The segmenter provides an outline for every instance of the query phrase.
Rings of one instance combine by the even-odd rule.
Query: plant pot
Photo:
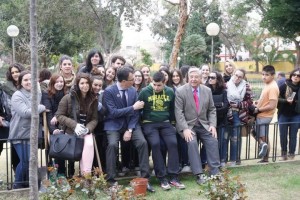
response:
[[[144,178],[136,178],[132,180],[131,179],[130,184],[134,191],[134,195],[136,196],[140,195],[141,196],[146,196],[147,187],[148,181],[148,179]]]

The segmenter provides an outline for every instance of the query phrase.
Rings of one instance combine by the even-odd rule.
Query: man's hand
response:
[[[124,134],[123,136],[123,140],[126,142],[131,140],[132,133],[127,130]]]
[[[195,135],[195,133],[193,133],[190,129],[185,129],[183,132],[184,136],[184,140],[185,138],[186,142],[189,142],[193,140],[193,135]]]
[[[144,106],[144,102],[143,101],[139,101],[138,99],[138,101],[134,103],[133,108],[134,110],[138,110],[143,108]]]
[[[215,138],[217,138],[217,132],[215,127],[211,126],[209,128],[209,132],[211,132],[212,136]]]

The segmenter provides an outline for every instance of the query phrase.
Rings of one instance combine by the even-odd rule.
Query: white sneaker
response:
[[[156,176],[154,168],[151,173],[151,176]]]
[[[136,176],[140,176],[139,177],[141,176],[141,172],[139,167],[136,167],[134,168]]]
[[[220,164],[222,168],[226,167],[226,163],[225,162],[221,162]]]
[[[180,173],[188,173],[192,172],[191,167],[187,165],[185,165],[182,169]]]

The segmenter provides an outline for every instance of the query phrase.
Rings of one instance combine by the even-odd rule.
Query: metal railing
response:
[[[237,158],[241,161],[258,159],[259,145],[257,141],[258,140],[258,136],[255,137],[250,133],[254,125],[250,124],[236,127],[228,126],[224,127],[225,129],[225,133],[229,136],[232,132],[234,128],[238,128],[240,133],[237,138],[240,142],[237,149],[241,149],[241,151],[237,151]],[[4,147],[0,157],[0,190],[8,190],[12,189],[14,178],[14,172],[12,167],[11,158],[11,148],[13,148],[11,144],[5,140],[0,140],[0,141],[4,141]],[[269,130],[267,133],[268,143],[270,147],[269,156],[268,158],[275,162],[277,161],[278,155],[281,156],[281,149],[279,135],[279,125],[276,121],[276,123],[272,123],[267,126]],[[38,153],[39,159],[39,167],[47,167],[47,162],[46,153],[44,149],[39,149]],[[300,143],[298,138],[295,154],[300,156]],[[229,162],[230,158],[228,157],[230,150],[230,137],[227,136],[228,141],[227,143],[228,147],[227,156]],[[130,151],[135,151],[135,148],[130,148]],[[220,133],[218,137],[220,143],[220,137]],[[134,152],[131,152],[131,155],[134,155]],[[220,144],[219,146],[221,149],[222,145]],[[291,124],[290,122],[285,124]],[[220,150],[220,155],[222,152]]]

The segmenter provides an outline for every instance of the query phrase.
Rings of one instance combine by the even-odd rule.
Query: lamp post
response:
[[[289,55],[287,53],[283,53],[282,56],[284,59],[285,62],[286,60],[287,59]]]
[[[267,64],[269,64],[269,57],[268,59],[269,54],[272,50],[272,46],[270,45],[266,45],[264,48],[264,50],[267,54]]]
[[[9,27],[8,25],[7,31],[8,37],[9,35],[12,39],[12,44],[13,54],[13,58],[12,60],[14,64],[15,61],[15,49],[14,42],[14,38],[18,36],[19,32],[19,28],[18,27],[14,25],[10,25]]]
[[[181,57],[179,55],[177,58],[177,64],[178,62],[177,68],[179,69]]]
[[[206,26],[206,31],[208,35],[212,37],[211,50],[211,66],[213,69],[213,51],[214,47],[213,46],[214,42],[213,41],[213,37],[218,35],[220,31],[220,26],[218,24],[214,23],[211,23]]]

